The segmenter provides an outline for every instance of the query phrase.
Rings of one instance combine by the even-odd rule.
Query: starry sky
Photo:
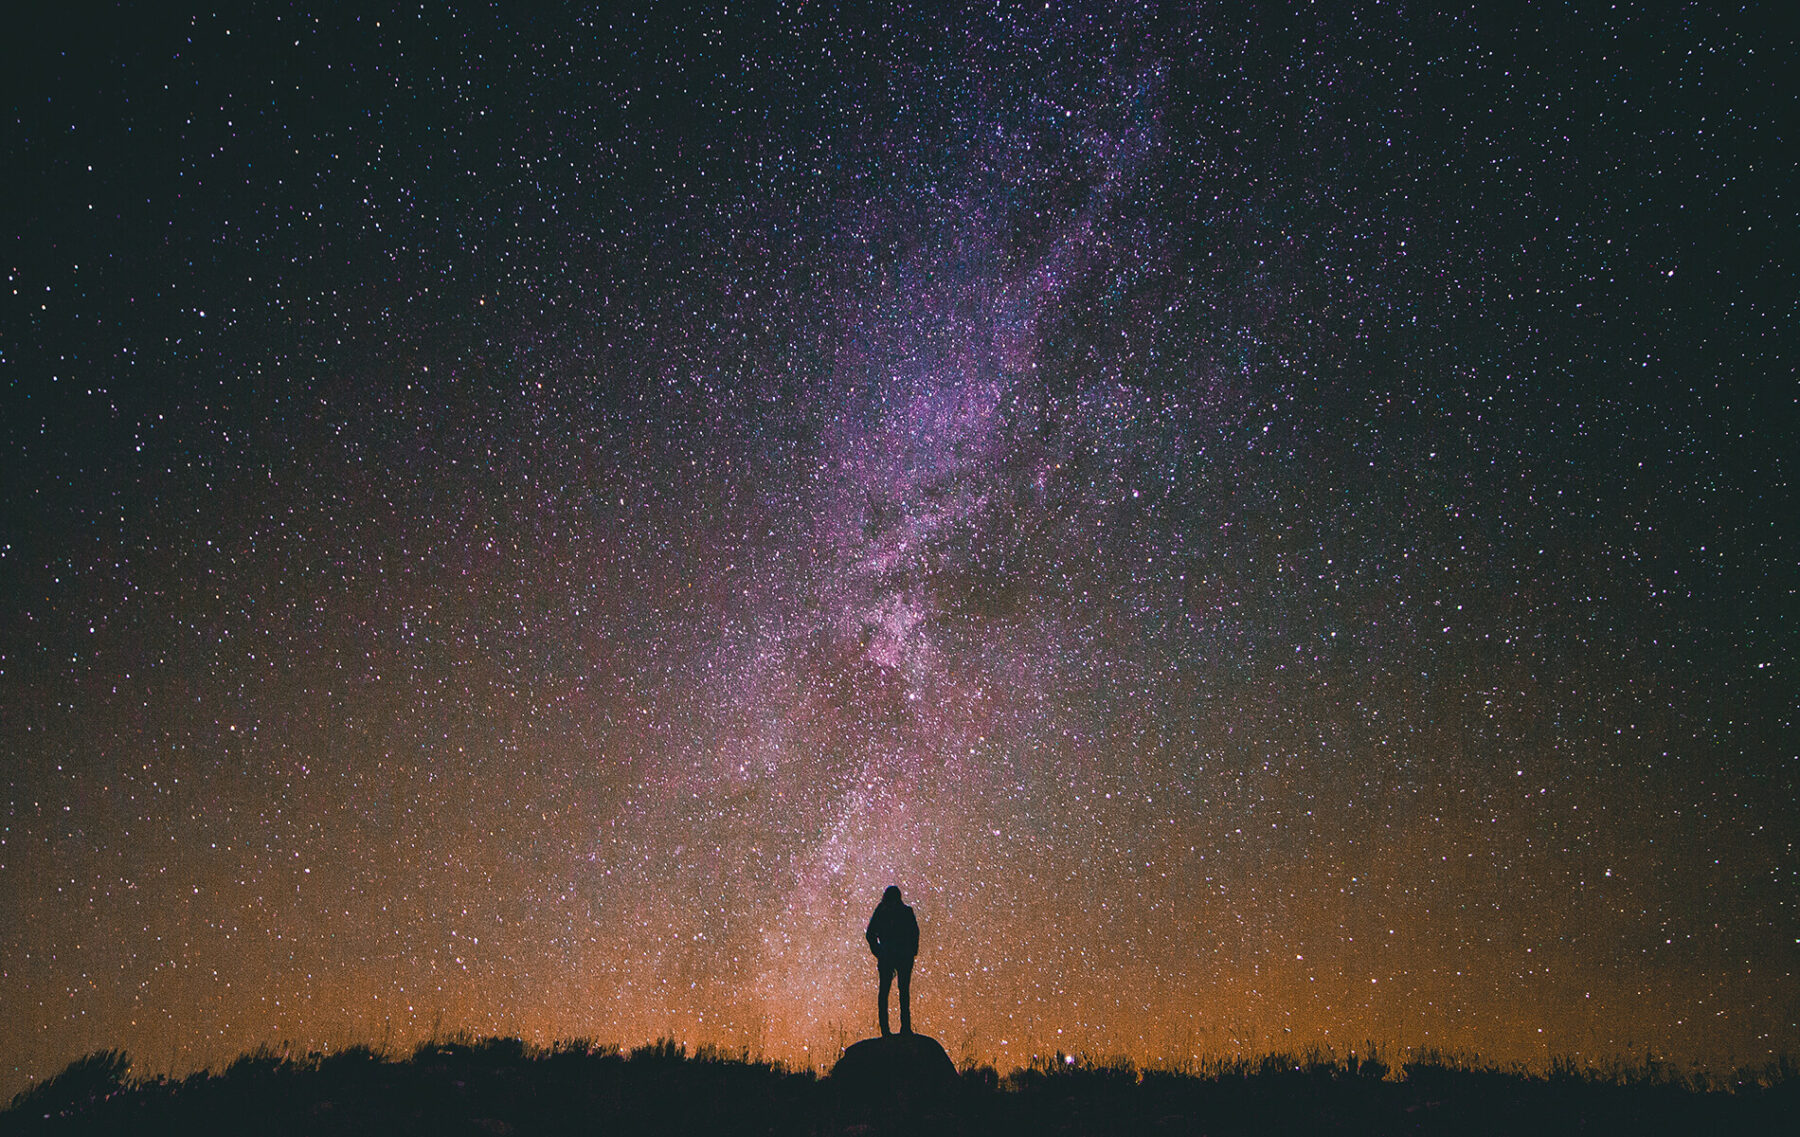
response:
[[[0,250],[0,1093],[98,1047],[125,1046],[144,1070],[189,1070],[258,1044],[403,1046],[452,1031],[637,1043],[663,1036],[822,1064],[873,1027],[874,970],[860,933],[884,885],[900,883],[923,925],[915,1018],[957,1058],[1013,1066],[1055,1049],[1154,1061],[1315,1045],[1452,1048],[1501,1062],[1633,1055],[1745,1064],[1800,1047],[1796,746],[1795,231],[1792,46],[1767,12],[1577,3],[1537,12],[1398,4],[1068,4],[834,6],[435,6],[362,13],[249,3],[226,13],[42,13],[7,37]]]

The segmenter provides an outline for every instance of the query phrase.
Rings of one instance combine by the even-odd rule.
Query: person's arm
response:
[[[872,918],[865,932],[865,938],[872,954],[879,959],[880,953],[879,948],[880,938],[876,929],[876,920]]]

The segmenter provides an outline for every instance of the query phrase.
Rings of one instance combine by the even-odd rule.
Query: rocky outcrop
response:
[[[842,1098],[871,1104],[918,1102],[953,1095],[959,1084],[959,1075],[943,1047],[934,1039],[920,1034],[897,1034],[863,1040],[848,1047],[831,1072],[830,1081]]]

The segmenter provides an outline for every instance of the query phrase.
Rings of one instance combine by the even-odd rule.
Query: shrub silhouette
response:
[[[127,1053],[116,1048],[93,1052],[75,1060],[57,1074],[14,1096],[9,1112],[54,1117],[89,1108],[122,1090],[131,1064]]]
[[[901,1132],[910,1121],[901,1112],[848,1108],[832,1083],[748,1055],[662,1040],[626,1051],[581,1040],[542,1047],[515,1038],[458,1038],[425,1044],[399,1058],[363,1046],[296,1056],[263,1046],[218,1069],[179,1079],[128,1080],[129,1060],[121,1051],[96,1051],[15,1098],[0,1118],[0,1134],[287,1134],[594,1133],[812,1134]],[[1400,1078],[1371,1049],[1339,1060],[1330,1050],[1196,1061],[1177,1069],[1148,1069],[1125,1060],[1058,1053],[1001,1077],[990,1066],[969,1068],[929,1112],[929,1132],[948,1134],[1203,1132],[1220,1135],[1420,1133],[1425,1134],[1783,1132],[1800,1106],[1800,1069],[1787,1059],[1728,1077],[1703,1078],[1648,1060],[1597,1066],[1562,1060],[1543,1073],[1484,1065],[1471,1056],[1422,1051],[1406,1062]]]

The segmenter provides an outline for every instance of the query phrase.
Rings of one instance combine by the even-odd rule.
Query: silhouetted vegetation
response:
[[[846,1100],[832,1080],[739,1054],[704,1048],[694,1054],[667,1039],[627,1052],[581,1040],[541,1048],[510,1037],[429,1042],[400,1057],[363,1047],[295,1056],[264,1047],[240,1056],[220,1071],[133,1080],[122,1051],[98,1051],[18,1096],[0,1117],[0,1132],[74,1134],[526,1134],[801,1134],[929,1132],[959,1134],[1481,1134],[1789,1132],[1800,1103],[1800,1071],[1790,1061],[1719,1076],[1675,1069],[1649,1058],[1597,1067],[1559,1060],[1541,1074],[1442,1053],[1417,1054],[1395,1071],[1377,1057],[1321,1052],[1196,1062],[1177,1069],[1142,1069],[1125,1060],[1097,1061],[1059,1053],[1002,1076],[988,1066],[967,1069],[949,1097],[897,1105]]]

